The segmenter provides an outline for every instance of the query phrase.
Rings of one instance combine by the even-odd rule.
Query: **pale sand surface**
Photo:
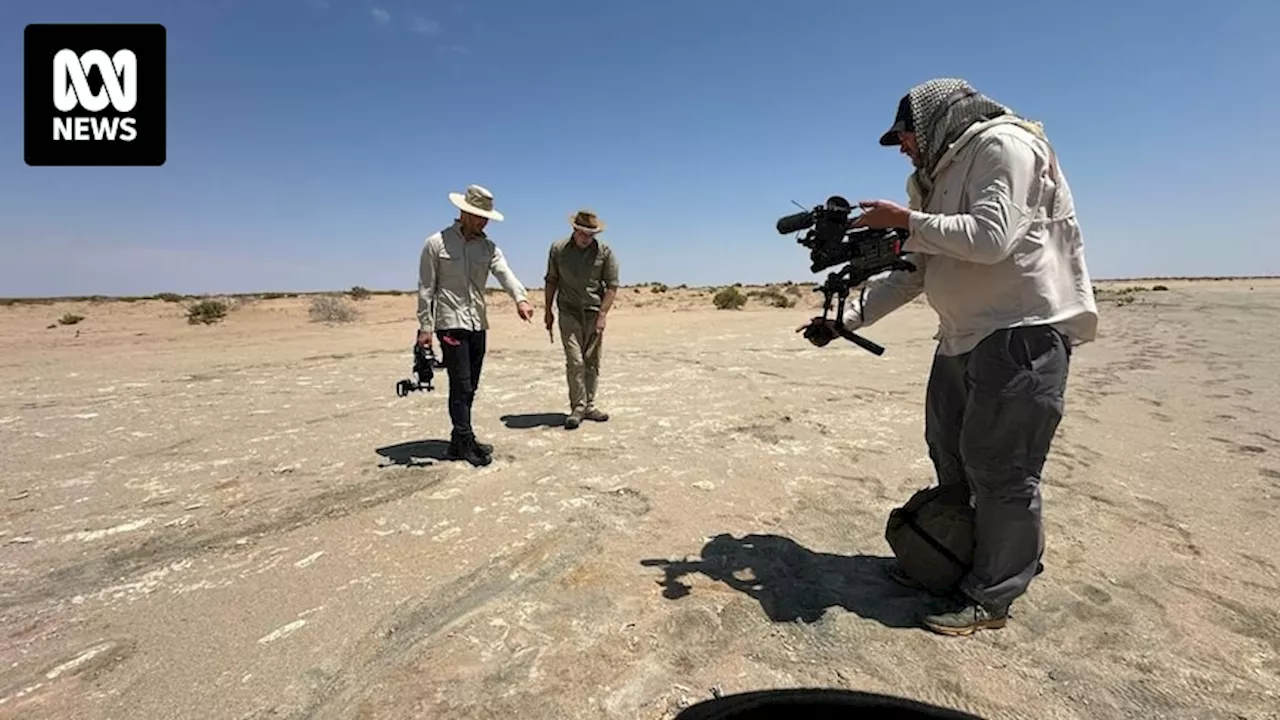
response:
[[[897,694],[997,718],[1275,718],[1280,707],[1280,379],[1280,280],[1169,282],[1170,291],[1137,293],[1132,303],[1102,302],[1104,337],[1076,353],[1065,419],[1046,476],[1047,568],[1005,629],[962,640],[933,636],[913,622],[919,597],[883,579],[885,514],[933,479],[922,436],[922,404],[935,320],[929,308],[916,302],[865,334],[889,347],[879,359],[846,343],[814,349],[793,332],[808,308],[715,311],[707,291],[624,292],[608,333],[600,401],[614,418],[570,432],[527,417],[565,411],[562,350],[499,298],[476,414],[477,428],[497,449],[494,465],[480,469],[431,459],[448,433],[443,371],[438,391],[396,398],[393,383],[409,374],[413,296],[378,296],[360,303],[362,318],[345,326],[311,323],[305,298],[258,301],[235,310],[219,326],[188,326],[181,305],[158,301],[21,305],[0,308],[0,717],[39,718],[664,718],[717,691],[813,685]],[[78,325],[45,327],[70,310],[86,316]],[[650,560],[689,560],[671,567],[684,591]]]

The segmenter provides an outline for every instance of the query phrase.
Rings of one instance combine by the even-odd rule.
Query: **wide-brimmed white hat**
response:
[[[494,209],[494,198],[492,193],[487,189],[481,186],[473,184],[467,187],[465,193],[449,193],[448,198],[453,204],[464,212],[497,221],[503,221],[504,215]]]

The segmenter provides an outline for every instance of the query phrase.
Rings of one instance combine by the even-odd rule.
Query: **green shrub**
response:
[[[730,286],[717,291],[713,298],[713,303],[717,309],[723,310],[728,309],[733,310],[740,309],[747,303],[747,297],[739,290],[737,286]]]

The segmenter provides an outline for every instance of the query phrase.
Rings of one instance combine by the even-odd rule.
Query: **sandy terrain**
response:
[[[29,719],[304,718],[665,718],[713,693],[816,684],[902,695],[994,718],[1276,718],[1280,697],[1280,374],[1265,369],[1280,354],[1280,280],[1168,282],[1169,291],[1106,295],[1102,338],[1075,355],[1067,413],[1046,475],[1047,568],[1006,629],[963,639],[937,637],[914,625],[920,597],[883,579],[885,513],[932,480],[922,434],[922,398],[932,347],[933,314],[917,302],[865,334],[889,347],[879,359],[846,343],[817,350],[793,333],[808,308],[714,310],[707,291],[625,292],[608,330],[601,398],[613,420],[569,432],[555,425],[566,403],[561,349],[499,298],[476,414],[477,429],[498,450],[485,469],[437,460],[448,434],[444,389],[397,399],[393,384],[409,374],[413,296],[377,296],[360,302],[361,318],[338,326],[310,322],[306,297],[247,302],[214,326],[188,325],[182,304],[156,301],[0,306],[0,444],[0,717]],[[85,316],[77,325],[55,323],[67,311]]]

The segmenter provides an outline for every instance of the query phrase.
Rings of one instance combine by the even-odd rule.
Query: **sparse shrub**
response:
[[[229,304],[223,300],[205,299],[192,304],[187,309],[187,318],[189,325],[201,324],[212,325],[224,319],[230,310]]]
[[[1135,298],[1133,294],[1124,294],[1116,297],[1116,305],[1121,306],[1129,304],[1134,302]]]
[[[804,290],[798,285],[789,282],[787,286],[786,292],[791,295],[798,297],[802,296],[804,294]]]
[[[656,294],[659,293],[664,293],[668,291],[668,286],[662,283],[655,283],[651,288],[651,292]]]
[[[746,303],[748,298],[738,289],[738,286],[730,286],[717,291],[713,298],[713,303],[717,309],[723,310],[728,309],[734,310],[742,308]]]
[[[354,300],[358,301],[365,300],[372,296],[371,291],[359,285],[353,287],[348,291],[348,295]]]
[[[633,293],[638,294],[642,292],[642,291],[640,287],[637,287],[633,288]]]
[[[273,300],[285,298],[287,294],[280,292],[267,292],[259,295],[258,297],[262,300]]]
[[[781,289],[771,287],[762,293],[762,299],[767,303],[773,307],[780,308],[789,308],[795,305],[796,300],[784,293]]]
[[[58,319],[58,323],[62,325],[72,325],[77,324],[84,320],[84,316],[72,313],[66,313]]]
[[[313,298],[309,309],[309,315],[313,321],[327,323],[344,323],[353,321],[359,316],[359,312],[352,301],[340,296],[330,295],[324,295]]]
[[[1164,285],[1156,285],[1151,288],[1152,291],[1167,291],[1170,289]]]

